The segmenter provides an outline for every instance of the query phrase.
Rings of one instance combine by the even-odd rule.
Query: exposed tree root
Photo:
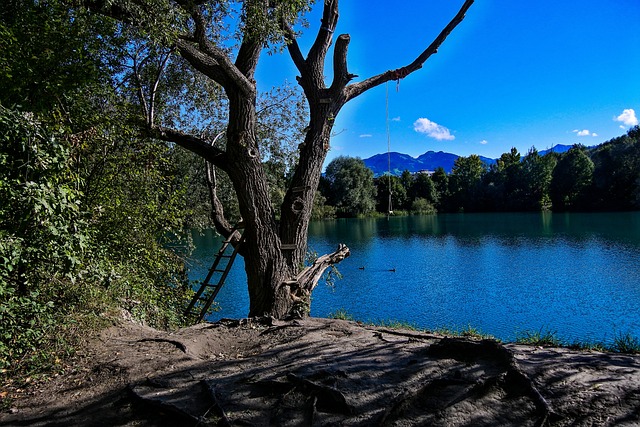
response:
[[[183,352],[186,353],[188,352],[186,345],[181,342],[174,340],[162,338],[144,338],[137,341],[138,342],[155,342],[162,343],[160,342],[168,343],[175,346],[177,348]]]
[[[348,403],[344,394],[334,387],[329,387],[291,373],[287,375],[287,379],[299,389],[305,393],[316,398],[318,410],[322,412],[339,413],[348,415],[353,413],[353,407]]]
[[[158,415],[158,413],[167,415],[176,425],[195,425],[206,426],[209,424],[203,423],[203,420],[187,412],[168,401],[166,401],[160,398],[151,398],[139,392],[139,390],[136,386],[129,385],[127,388],[127,392],[132,398],[134,402],[147,408],[150,414]]]
[[[378,332],[396,336],[406,337],[412,340],[420,341],[424,341],[430,339],[441,339],[440,336],[433,335],[429,335],[425,333],[419,332],[413,333],[404,331],[384,328],[379,327],[375,327],[375,329],[373,329],[374,333]]]
[[[213,403],[212,408],[220,420],[217,424],[217,426],[222,427],[231,427],[231,423],[217,397],[215,387],[210,382],[206,380],[202,380],[201,383],[208,395],[211,399]]]
[[[544,426],[561,418],[558,414],[554,412],[550,405],[538,390],[534,383],[520,368],[512,353],[505,347],[496,341],[492,340],[472,341],[462,339],[444,338],[438,342],[433,344],[429,348],[428,354],[433,357],[448,358],[468,362],[480,359],[489,359],[498,363],[505,370],[502,374],[490,378],[483,383],[476,386],[473,391],[477,392],[490,386],[497,385],[508,393],[524,395],[532,399],[537,411],[540,415],[537,425]]]

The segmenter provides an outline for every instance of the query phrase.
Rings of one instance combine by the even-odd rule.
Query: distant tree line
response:
[[[316,218],[337,216],[350,217],[401,211],[405,213],[537,211],[611,211],[640,209],[640,127],[636,126],[623,135],[590,149],[578,144],[563,154],[551,152],[542,157],[534,147],[524,157],[514,148],[500,156],[495,164],[488,166],[476,155],[458,158],[450,174],[439,168],[432,174],[403,172],[400,177],[385,175],[376,179],[361,159],[342,156],[335,159],[328,165],[317,195],[314,213]]]

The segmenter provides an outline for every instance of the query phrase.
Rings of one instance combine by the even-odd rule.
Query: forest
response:
[[[383,214],[408,214],[476,212],[555,211],[623,211],[640,209],[640,127],[636,126],[625,134],[592,148],[576,145],[564,153],[551,152],[541,156],[534,147],[523,157],[515,147],[500,156],[495,164],[488,166],[476,155],[458,158],[450,174],[439,168],[431,174],[403,172],[401,176],[386,175],[376,178],[359,158],[339,157],[329,163],[320,185],[315,208],[315,217],[350,217]]]

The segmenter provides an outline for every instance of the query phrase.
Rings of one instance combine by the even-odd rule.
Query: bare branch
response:
[[[246,78],[253,79],[260,54],[262,50],[262,44],[258,41],[247,35],[245,37],[238,52],[235,64],[237,68]]]
[[[336,251],[330,254],[326,254],[318,258],[312,265],[307,267],[295,277],[295,282],[305,287],[302,288],[307,292],[311,293],[318,283],[324,272],[327,268],[340,262],[350,255],[350,250],[346,245],[340,244]]]
[[[155,108],[155,101],[158,88],[161,79],[163,75],[166,68],[168,61],[174,50],[172,48],[161,60],[157,75],[151,89],[150,94],[148,114],[148,126],[152,128],[154,124]]]
[[[295,65],[300,73],[303,74],[306,72],[306,65],[304,57],[297,42],[295,34],[293,30],[287,22],[283,19],[281,23],[281,28],[285,34],[285,37],[288,51]]]
[[[338,37],[334,51],[334,79],[330,89],[331,94],[336,94],[342,91],[345,86],[354,78],[358,76],[348,73],[347,64],[347,53],[350,37],[348,34],[343,34]]]
[[[321,71],[323,69],[325,57],[331,43],[333,33],[337,24],[339,14],[338,11],[338,0],[325,0],[321,27],[318,32],[317,36],[308,54],[307,61],[310,64],[314,64],[313,66],[319,66]]]
[[[212,218],[215,228],[222,236],[226,238],[230,236],[232,232],[232,226],[225,217],[223,205],[217,196],[217,183],[215,171],[215,166],[209,162],[205,162],[205,164],[207,175],[207,182],[212,209]]]
[[[226,161],[226,152],[212,146],[204,140],[195,136],[174,129],[157,126],[149,129],[149,136],[158,139],[174,143],[194,153],[215,165],[225,171],[229,162]]]
[[[225,217],[223,205],[217,196],[217,182],[216,178],[215,167],[212,163],[205,161],[205,165],[207,176],[207,181],[212,209],[212,219],[216,229],[224,238],[228,238],[231,234],[233,229],[231,225]],[[210,144],[212,148],[215,148],[215,142],[225,133],[221,131],[213,140]]]
[[[149,118],[149,108],[144,90],[140,73],[141,66],[138,62],[138,51],[132,59],[133,60],[132,69],[132,73],[135,80],[135,84],[137,88],[137,92],[140,104],[142,108],[146,123],[148,124],[150,123]]]
[[[352,84],[346,87],[346,99],[349,100],[358,96],[370,89],[391,80],[399,80],[420,69],[429,57],[437,52],[438,49],[457,25],[461,23],[464,18],[467,11],[475,1],[473,0],[466,0],[456,15],[433,41],[428,48],[423,51],[413,62],[406,66],[395,70],[390,70],[367,79],[361,82]]]
[[[206,38],[206,24],[205,19],[200,10],[195,5],[189,10],[195,25],[193,37],[184,37],[180,39],[177,45],[182,55],[195,68],[223,86],[226,90],[230,90],[230,85],[232,85],[246,95],[252,95],[255,91],[255,84],[248,78],[241,71],[232,61],[227,53],[209,40]],[[197,47],[190,43],[195,42]]]

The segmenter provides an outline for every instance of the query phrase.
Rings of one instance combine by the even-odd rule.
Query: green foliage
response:
[[[384,212],[407,208],[409,203],[409,199],[407,194],[407,190],[403,183],[402,179],[398,177],[390,175],[386,175],[376,179],[376,208],[378,212]],[[391,191],[391,206],[389,206],[389,194]]]
[[[537,331],[525,331],[518,335],[515,342],[522,344],[541,346],[558,347],[563,345],[563,341],[557,337],[557,332],[548,330],[541,329]]]
[[[57,138],[51,135],[28,115],[8,110],[0,105],[0,265],[0,326],[0,369],[11,365],[13,360],[20,360],[28,365],[40,357],[38,350],[54,323],[54,302],[58,297],[50,284],[61,282],[74,282],[82,263],[83,253],[87,246],[88,235],[82,230],[84,225],[80,213],[80,192],[75,188],[79,181],[71,169],[69,153]]]
[[[122,41],[114,24],[67,8],[55,2],[12,1],[0,6],[0,31],[4,36],[0,52],[0,199],[0,365],[10,367],[10,372],[44,369],[74,342],[73,334],[80,336],[103,312],[114,313],[121,307],[151,325],[168,327],[180,324],[180,313],[188,290],[183,289],[184,254],[170,248],[175,245],[183,226],[185,194],[180,172],[172,167],[174,151],[167,146],[142,139],[134,129],[131,106],[125,98],[109,89],[112,78],[120,72]],[[188,249],[188,241],[180,240],[178,244]],[[16,105],[12,111],[1,105]]]
[[[110,45],[119,43],[114,24],[107,20],[90,17],[79,11],[73,11],[59,1],[7,0],[0,5],[0,69],[0,101],[7,107],[21,106],[25,109],[34,113],[63,114],[73,107],[69,101],[83,95],[77,90],[100,81],[104,82],[107,77],[102,70],[111,68],[117,60]]]
[[[438,204],[441,196],[433,179],[426,173],[418,173],[413,178],[408,189],[408,193],[411,200],[415,200],[419,198],[425,200],[430,204],[434,206]]]
[[[620,334],[615,337],[613,345],[610,348],[611,351],[621,353],[632,354],[636,354],[640,353],[640,339],[630,334]]]
[[[373,172],[367,168],[361,159],[343,156],[339,156],[331,161],[327,167],[325,175],[330,183],[331,193],[331,197],[330,201],[337,209],[338,214],[345,216],[356,216],[360,214],[366,214],[373,211],[375,206],[375,199],[376,191],[373,179]]]
[[[553,171],[550,187],[550,194],[554,210],[583,209],[587,204],[588,191],[591,187],[594,170],[594,164],[588,155],[585,148],[581,146],[574,146],[566,153],[561,157]]]
[[[533,147],[524,158],[522,162],[522,174],[520,179],[522,192],[519,209],[537,211],[551,209],[551,201],[549,191],[553,169],[555,168],[557,161],[556,157],[552,155],[540,156],[537,151]]]
[[[394,319],[388,320],[382,320],[375,322],[371,323],[373,326],[384,327],[392,329],[402,329],[414,331],[419,331],[423,332],[424,330],[420,328],[413,323],[408,322]]]
[[[596,209],[619,210],[640,209],[640,126],[634,126],[627,134],[607,142],[593,150],[591,158],[594,163],[593,184],[593,189],[590,200]]]
[[[587,350],[592,351],[597,351],[604,352],[609,350],[608,346],[601,342],[591,341],[575,341],[570,344],[567,347],[574,350],[578,350],[583,351]]]
[[[411,207],[411,211],[416,214],[434,214],[437,212],[435,208],[427,199],[418,197],[413,202]]]
[[[340,308],[333,312],[328,315],[328,318],[335,319],[350,321],[354,321],[354,317],[345,309],[344,308]]]
[[[455,211],[464,210],[476,210],[479,202],[479,189],[482,177],[486,170],[486,167],[478,155],[472,155],[468,157],[459,157],[455,162],[449,180],[449,185],[450,199],[449,197],[450,208]]]
[[[336,210],[335,207],[326,204],[327,200],[320,191],[316,191],[311,216],[312,220],[331,219],[335,218],[336,214]]]

